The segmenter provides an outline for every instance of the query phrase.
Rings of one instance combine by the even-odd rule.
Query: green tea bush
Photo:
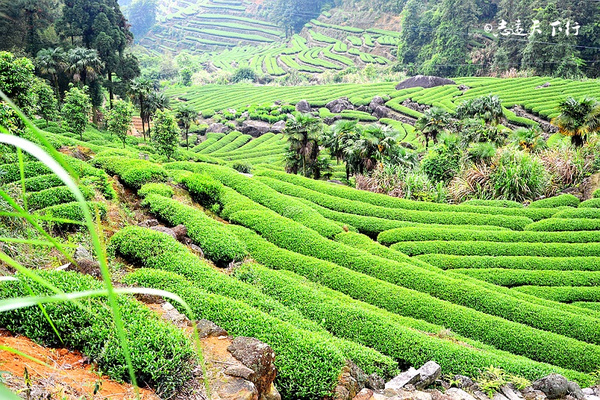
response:
[[[150,194],[155,194],[170,198],[172,198],[174,194],[174,191],[172,187],[166,184],[162,183],[147,183],[142,186],[138,191],[138,196],[145,197]]]
[[[426,254],[415,257],[441,269],[488,268],[498,268],[528,270],[561,270],[568,271],[572,270],[593,271],[600,271],[600,257],[543,257],[521,256],[461,256],[442,254]]]
[[[497,207],[514,208],[524,208],[523,204],[518,202],[507,200],[484,200],[472,199],[474,200],[469,200],[461,204],[464,204],[462,205],[479,206]]]
[[[85,223],[85,217],[78,202],[69,202],[67,203],[59,204],[41,209],[37,213],[45,216],[60,219],[65,219]],[[106,204],[99,202],[88,202],[88,206],[94,217],[97,211],[101,220],[104,220],[108,211]],[[68,227],[70,224],[55,222],[53,223],[59,227]]]
[[[563,243],[587,243],[600,242],[600,232],[557,232],[513,231],[491,231],[450,229],[425,226],[423,227],[397,228],[380,233],[377,238],[377,241],[385,245],[393,244],[398,242],[415,241],[433,241],[437,240],[448,241],[481,241],[498,242]]]
[[[353,188],[321,181],[310,179],[296,175],[287,174],[283,172],[271,170],[262,170],[256,175],[266,176],[319,192],[328,195],[361,202],[383,207],[420,211],[478,213],[482,214],[493,215],[524,216],[536,221],[550,217],[558,211],[555,209],[537,209],[533,208],[513,209],[508,209],[504,207],[486,207],[462,205],[455,205],[414,201],[366,191],[358,191]]]
[[[375,306],[400,315],[420,319],[449,328],[461,335],[480,341],[506,351],[566,368],[582,371],[596,368],[600,352],[600,348],[596,346],[493,316],[412,290],[404,288],[340,266],[335,264],[280,248],[251,231],[231,224],[228,229],[233,230],[246,244],[252,257],[258,262],[270,268],[289,270],[332,289]],[[503,304],[508,296],[495,296],[494,303]],[[521,307],[522,302],[515,302],[516,309],[524,312]],[[552,323],[565,324],[565,319],[558,319]],[[592,349],[598,355],[590,356],[587,349]],[[576,359],[574,353],[580,353],[583,359]],[[583,367],[582,360],[587,366]]]
[[[554,301],[569,303],[576,301],[596,302],[600,302],[600,287],[578,287],[569,285],[569,286],[560,287],[534,286],[523,286],[512,289],[514,290],[532,295],[538,297]]]
[[[63,203],[76,201],[75,196],[67,186],[60,186],[26,194],[27,204],[30,210],[37,210]],[[86,200],[90,200],[94,195],[93,191],[86,186],[79,186],[79,188]]]
[[[183,178],[182,181],[194,199],[201,204],[205,206],[210,206],[214,204],[221,204],[221,198],[223,191],[223,185],[221,182],[207,174],[192,174]]]
[[[250,174],[252,171],[252,164],[251,164],[247,162],[242,162],[238,161],[233,163],[232,166],[233,169],[241,173]]]
[[[600,219],[600,210],[593,208],[580,208],[578,209],[568,209],[562,210],[557,213],[552,217],[558,219]]]
[[[600,198],[600,189],[596,189],[592,194],[593,198]]]
[[[531,231],[545,231],[549,232],[556,231],[583,231],[600,230],[600,220],[598,219],[575,218],[571,219],[553,218],[548,219],[535,222],[526,226],[524,230]]]
[[[591,286],[600,286],[600,272],[596,271],[566,271],[532,270],[499,269],[456,269],[454,271],[471,277],[497,285],[508,287],[531,285],[548,287],[557,286],[576,286],[580,287]]]
[[[535,201],[530,204],[529,207],[536,208],[549,208],[565,206],[572,207],[577,207],[581,201],[576,196],[569,194],[564,194],[558,196],[552,197],[545,199]]]
[[[538,243],[513,243],[478,241],[453,241],[449,242],[443,241],[414,241],[412,242],[400,242],[392,245],[391,248],[412,256],[424,254],[480,255],[499,256],[526,256],[549,257],[573,257],[600,256],[600,243],[545,243],[542,245]]]
[[[53,174],[48,174],[44,175],[36,176],[29,178],[25,179],[23,183],[27,192],[35,192],[55,187],[64,185],[64,183],[57,175]],[[22,182],[16,182],[13,184],[20,186]]]
[[[117,336],[108,302],[105,298],[91,298],[85,301],[85,308],[70,302],[51,303],[44,305],[45,311],[60,335],[60,340],[39,307],[31,307],[0,313],[0,324],[13,332],[18,333],[46,346],[75,348],[79,350],[97,364],[101,372],[117,380],[128,380],[129,376],[126,362]],[[196,365],[193,347],[181,330],[161,320],[147,308],[136,301],[122,296],[119,301],[125,331],[129,344],[134,371],[138,382],[147,384],[156,390],[160,396],[169,397],[192,377],[192,371]],[[92,277],[73,272],[52,272],[38,271],[39,276],[66,293],[103,289],[103,285]],[[0,298],[7,299],[32,295],[29,288],[39,295],[55,294],[26,276],[18,276],[19,282],[4,281],[0,285]]]
[[[600,198],[593,198],[588,200],[587,200],[580,203],[578,207],[581,208],[600,208]]]
[[[151,212],[173,225],[184,224],[188,230],[188,235],[197,245],[201,247],[206,257],[213,261],[220,266],[224,266],[233,261],[241,261],[246,255],[246,250],[244,245],[234,236],[227,232],[223,223],[221,223],[209,217],[199,209],[181,204],[175,200],[155,194],[149,194],[144,200],[142,204],[148,207]]]
[[[330,396],[345,362],[345,355],[320,335],[299,329],[288,323],[253,308],[243,302],[208,292],[195,287],[191,282],[176,274],[162,271],[141,269],[125,277],[126,283],[167,290],[177,294],[189,304],[196,317],[209,319],[225,329],[232,335],[254,337],[270,345],[277,355],[275,362],[278,372],[276,383],[278,389],[284,398],[311,399]]]
[[[164,182],[167,178],[167,173],[162,166],[153,163],[145,160],[137,159],[131,159],[113,156],[107,157],[98,157],[89,161],[94,165],[102,168],[109,173],[118,175],[127,186],[138,189],[146,183],[155,182]]]

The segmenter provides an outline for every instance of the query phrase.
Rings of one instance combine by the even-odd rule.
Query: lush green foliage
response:
[[[64,102],[62,109],[62,116],[69,130],[73,133],[79,135],[81,140],[83,140],[83,135],[91,113],[91,100],[85,88],[83,90],[76,87],[73,85],[65,95]]]
[[[145,197],[151,194],[155,194],[169,198],[172,198],[174,194],[174,191],[172,187],[164,183],[145,183],[138,191],[138,196]]]

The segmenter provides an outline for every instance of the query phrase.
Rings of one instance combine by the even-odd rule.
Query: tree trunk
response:
[[[583,136],[579,135],[573,135],[571,138],[571,143],[576,147],[581,147],[584,145],[584,141]]]
[[[189,151],[189,129],[186,129],[185,133],[186,139],[186,147]]]
[[[113,109],[113,103],[114,97],[113,86],[112,73],[109,69],[108,73],[109,89],[109,105],[110,109]]]

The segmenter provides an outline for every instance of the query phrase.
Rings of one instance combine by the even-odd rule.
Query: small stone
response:
[[[420,375],[420,380],[415,383],[415,387],[420,390],[424,389],[434,383],[437,378],[441,375],[441,366],[433,361],[429,361],[417,370]]]
[[[546,400],[546,396],[542,391],[533,389],[530,385],[529,387],[525,388],[522,392],[526,400]]]
[[[174,239],[177,239],[176,235],[173,231],[172,229],[164,227],[165,226],[154,226],[150,228],[155,231],[164,233],[170,236]]]
[[[245,366],[241,365],[238,365],[234,366],[230,366],[223,372],[227,375],[242,378],[247,380],[251,380],[252,375],[255,374],[253,370]]]
[[[508,398],[501,393],[497,392],[496,392],[492,398],[492,400],[508,400]]]
[[[77,265],[70,264],[63,270],[70,271],[75,271],[98,278],[102,278],[102,275],[99,262],[91,259],[79,258],[81,259],[77,259]]]
[[[453,400],[453,398],[443,393],[436,389],[429,391],[432,397],[432,400]]]
[[[270,388],[265,392],[261,394],[259,400],[281,400],[281,396],[280,394],[273,383],[271,383]]]
[[[376,374],[376,373],[372,373],[374,374],[369,375],[366,380],[365,385],[368,389],[377,390],[383,390],[385,387],[385,380],[381,377]]]
[[[500,388],[501,392],[510,400],[523,400],[523,397],[520,392],[516,391],[512,385],[508,384],[510,385],[505,385]]]
[[[182,242],[187,235],[188,231],[186,226],[185,226],[181,224],[171,228],[171,229],[174,234],[175,234],[176,238],[179,242]]]
[[[217,325],[211,321],[204,319],[200,319],[202,320],[197,321],[196,326],[197,331],[200,338],[211,337],[215,337],[226,336],[229,334],[225,330]]]
[[[420,380],[420,373],[412,367],[406,371],[398,375],[390,381],[385,384],[385,388],[396,389],[404,388],[403,387],[408,384],[412,384]]]
[[[454,400],[476,400],[473,396],[461,389],[457,388],[451,388],[447,390],[446,390],[445,394],[449,396]]]
[[[595,395],[595,391],[591,388],[583,388],[582,391],[583,394],[586,395]]]
[[[583,400],[584,398],[584,394],[580,387],[577,383],[570,381],[567,384],[567,390],[568,394],[578,400]]]
[[[217,391],[219,398],[223,400],[254,400],[258,397],[258,393],[253,383],[249,381],[239,378],[230,381],[221,386]]]
[[[372,390],[365,388],[364,388],[352,399],[355,400],[370,400],[373,395],[374,392]]]
[[[466,376],[462,375],[455,375],[454,378],[455,381],[458,381],[458,386],[461,388],[467,388],[472,387],[474,383],[472,379]]]
[[[92,256],[88,250],[82,246],[78,246],[75,252],[73,257],[76,261],[79,259],[92,259]]]
[[[296,104],[296,111],[303,113],[309,113],[311,112],[311,108],[307,100],[302,100]]]
[[[484,393],[478,390],[474,390],[476,391],[473,391],[473,396],[478,400],[490,400],[488,396]]]
[[[138,226],[143,227],[149,228],[155,226],[157,226],[159,223],[157,219],[149,219],[138,223]]]

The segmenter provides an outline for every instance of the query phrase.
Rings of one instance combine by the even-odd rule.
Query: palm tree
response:
[[[142,124],[142,131],[144,139],[146,139],[145,118],[148,98],[153,88],[152,82],[148,79],[139,77],[133,80],[130,89],[130,93],[132,96],[134,103],[138,104],[140,111],[140,116]]]
[[[323,140],[323,144],[329,151],[332,157],[335,157],[338,162],[343,161],[346,166],[346,178],[349,179],[351,172],[352,163],[354,159],[352,152],[347,152],[347,149],[351,148],[356,141],[360,139],[362,130],[362,126],[356,121],[340,120],[330,129],[326,131]]]
[[[103,64],[96,50],[79,47],[70,50],[67,57],[68,61],[68,66],[67,70],[71,73],[75,82],[81,82],[84,86],[88,84],[88,81],[92,81],[95,80],[99,72],[102,68]]]
[[[587,97],[580,101],[578,101],[572,97],[569,97],[559,105],[560,115],[551,121],[559,128],[559,132],[566,136],[571,136],[571,141],[574,146],[579,147],[583,146],[586,139],[587,135],[600,131],[600,104],[594,99]]]
[[[183,129],[186,141],[186,148],[190,149],[189,148],[189,131],[191,124],[196,122],[198,117],[198,112],[188,103],[183,103],[177,108],[176,115],[179,124]]]
[[[371,171],[376,167],[378,163],[383,161],[387,157],[392,155],[398,143],[399,132],[392,130],[387,127],[383,128],[379,126],[373,125],[364,129],[361,138],[354,143],[354,147],[359,157],[360,161],[359,171],[361,174],[365,171]]]
[[[60,89],[58,79],[59,74],[67,69],[68,65],[66,59],[67,55],[61,47],[54,48],[42,49],[37,54],[35,62],[38,69],[41,74],[46,74],[51,76],[57,99],[60,103],[61,96],[60,95]]]
[[[486,124],[495,126],[499,124],[503,119],[505,117],[501,102],[498,96],[488,95],[472,99],[463,102],[457,107],[455,112],[459,119],[470,118],[478,118],[484,120]]]
[[[146,101],[145,112],[142,118],[146,120],[147,125],[150,131],[150,124],[152,119],[158,110],[163,111],[170,108],[170,100],[163,92],[153,91],[149,93]],[[149,137],[151,139],[150,134]]]
[[[322,127],[320,120],[309,114],[298,114],[288,119],[283,133],[287,138],[290,145],[288,153],[286,156],[286,168],[288,172],[296,174],[301,167],[303,175],[307,177],[307,167],[312,167],[316,164],[320,150],[319,145],[319,141],[321,137]]]
[[[426,141],[426,147],[428,148],[430,138],[436,144],[438,135],[446,130],[450,122],[450,114],[441,108],[433,107],[426,111],[415,123],[415,128],[422,133]]]

